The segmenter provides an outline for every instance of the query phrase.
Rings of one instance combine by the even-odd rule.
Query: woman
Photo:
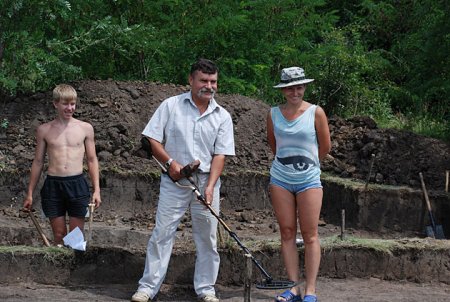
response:
[[[297,223],[298,218],[305,249],[305,267],[306,283],[303,302],[313,302],[318,301],[315,291],[317,274],[319,269],[321,252],[318,234],[318,223],[322,202],[323,193],[320,178],[320,162],[329,152],[331,148],[330,134],[326,115],[322,108],[303,100],[306,85],[315,80],[305,78],[304,69],[297,67],[292,67],[281,70],[281,83],[273,87],[280,89],[285,99],[285,103],[270,110],[267,117],[267,139],[274,156],[270,172],[270,193],[272,205],[280,228],[281,238],[281,251],[289,279],[297,283],[294,287],[277,296],[274,301],[302,301],[301,291],[298,285],[299,281],[299,261],[296,243]]]

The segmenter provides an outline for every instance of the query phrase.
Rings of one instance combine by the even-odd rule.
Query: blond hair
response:
[[[58,84],[53,90],[53,100],[54,102],[58,102],[61,100],[68,100],[77,99],[77,93],[75,89],[71,86],[66,84]]]

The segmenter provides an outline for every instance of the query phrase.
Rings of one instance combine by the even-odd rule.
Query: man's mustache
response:
[[[215,90],[211,88],[212,89],[207,88],[203,88],[199,90],[197,95],[200,97],[204,95],[206,93],[210,93],[212,95],[211,98],[214,98],[216,92]]]
[[[216,92],[215,90],[211,88],[212,89],[205,88],[201,88],[203,89],[200,89],[199,93],[208,93],[215,94]]]

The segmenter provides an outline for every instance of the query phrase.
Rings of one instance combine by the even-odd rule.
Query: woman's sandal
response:
[[[289,290],[286,290],[286,291],[279,295],[275,297],[275,302],[302,302],[302,300],[301,295],[296,295]],[[279,299],[281,298],[285,299],[283,300]]]
[[[313,295],[306,295],[303,300],[303,302],[318,302],[317,296]]]

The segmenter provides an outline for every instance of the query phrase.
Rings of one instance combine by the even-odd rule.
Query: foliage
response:
[[[448,56],[450,49],[450,26],[447,21],[449,19],[450,5],[449,1],[424,1],[396,0],[376,1],[366,0],[364,1],[334,1],[332,5],[345,8],[340,13],[346,20],[345,24],[359,24],[363,43],[370,50],[378,50],[389,63],[384,70],[383,77],[389,80],[391,84],[385,88],[386,98],[389,106],[394,114],[391,119],[386,119],[376,115],[375,117],[380,124],[387,126],[394,126],[450,141],[450,107],[449,100],[450,96],[449,81],[450,60]]]
[[[271,87],[277,82],[281,68],[296,65],[305,68],[306,75],[317,79],[307,90],[307,99],[324,106],[328,114],[338,114],[345,117],[355,115],[369,115],[383,125],[394,124],[403,127],[412,127],[411,121],[420,121],[431,128],[413,126],[416,130],[442,137],[442,131],[448,128],[449,112],[449,97],[450,89],[449,72],[450,30],[448,1],[373,0],[355,1],[297,0],[187,1],[171,0],[140,1],[122,0],[65,0],[49,1],[2,0],[0,7],[0,93],[11,95],[49,89],[59,82],[68,82],[78,79],[100,79],[143,80],[186,84],[190,64],[200,56],[214,59],[220,67],[220,88],[222,92],[243,94],[261,99],[273,105],[283,101],[278,91]],[[405,124],[404,118],[411,120]]]
[[[7,129],[9,124],[9,120],[7,118],[3,118],[3,119],[0,123],[0,128]]]
[[[380,76],[389,64],[380,54],[379,51],[370,51],[366,50],[362,42],[359,34],[358,27],[352,28],[338,29],[331,32],[324,36],[324,41],[318,45],[317,54],[320,59],[320,64],[314,68],[319,71],[317,78],[324,79],[315,93],[318,93],[318,99],[323,100],[323,105],[327,112],[344,116],[363,115],[367,115],[381,117],[384,115],[391,116],[389,104],[386,97],[386,90],[392,83]]]

